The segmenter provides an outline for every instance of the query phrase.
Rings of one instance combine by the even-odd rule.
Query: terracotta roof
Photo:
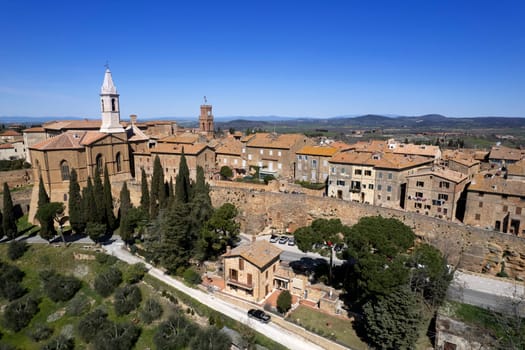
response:
[[[295,153],[300,154],[318,156],[332,157],[334,154],[338,152],[338,149],[330,146],[305,146]]]
[[[329,144],[331,148],[332,147],[337,148],[339,150],[349,149],[350,145],[346,144],[346,143],[339,141],[334,141]]]
[[[434,157],[438,156],[440,153],[440,149],[438,146],[428,145],[403,144],[397,144],[395,148],[391,150],[393,153],[400,154],[417,155],[421,156]]]
[[[480,163],[480,161],[472,158],[466,158],[456,157],[454,158],[450,158],[449,161],[455,162],[466,166],[469,167],[471,167]]]
[[[42,127],[33,127],[31,128],[25,129],[24,128],[23,133],[40,133],[45,132],[45,129]]]
[[[465,174],[445,168],[438,167],[436,168],[428,168],[422,169],[414,174],[408,175],[406,177],[417,177],[430,175],[438,177],[457,183],[462,182],[469,177]]]
[[[255,137],[256,134],[251,134],[249,135],[244,136],[241,138],[241,142],[247,142]]]
[[[231,257],[240,256],[251,263],[260,268],[264,267],[271,262],[276,258],[280,256],[282,250],[278,248],[266,241],[257,241],[247,245],[239,246],[224,254],[223,257]]]
[[[197,155],[209,146],[203,143],[189,144],[184,144],[162,143],[158,143],[155,148],[151,149],[150,152],[153,153],[182,154],[183,149],[185,155]]]
[[[512,160],[516,161],[525,158],[525,150],[523,150],[512,148],[501,146],[493,146],[490,152],[489,159],[502,160]]]
[[[66,132],[48,139],[42,141],[30,147],[30,149],[43,150],[77,149],[81,149],[85,146],[89,145],[109,135],[109,134],[98,132],[100,131],[68,131]]]
[[[487,157],[489,153],[488,151],[478,151],[474,152],[474,159],[482,161],[484,161]]]
[[[81,140],[81,144],[84,145],[89,145],[107,136],[108,136],[108,134],[97,131],[88,131],[86,132],[85,132],[84,136]],[[67,133],[72,134],[79,134],[78,132],[70,131]]]
[[[165,137],[159,140],[159,142],[168,143],[192,144],[198,142],[199,139],[199,135],[195,134],[187,133],[188,134],[177,135],[173,135]]]
[[[493,193],[511,195],[520,197],[525,196],[525,182],[518,180],[509,180],[504,178],[500,176],[496,176],[491,174],[484,174],[480,173],[475,175],[468,189],[470,191]]]
[[[126,132],[128,140],[132,142],[143,141],[149,140],[149,138],[135,125],[130,125],[126,128]]]
[[[350,150],[351,151],[345,151],[335,154],[330,161],[330,163],[350,164],[370,166],[377,168],[390,169],[397,169],[397,170],[419,166],[431,163],[433,161],[427,157],[415,156],[408,156],[400,154],[386,153],[380,153],[358,152]]]
[[[49,122],[43,125],[44,129],[49,130],[84,130],[99,129],[101,125],[102,121],[100,120],[93,120],[86,119],[82,120],[69,120]]]
[[[521,176],[525,176],[525,159],[522,160],[512,164],[509,164],[507,167],[507,171],[508,175],[514,175]]]
[[[378,152],[385,151],[387,148],[387,142],[382,140],[370,140],[368,141],[360,141],[356,143],[349,145],[347,149],[353,149],[359,151],[374,152]]]
[[[216,148],[216,153],[219,154],[224,154],[240,156],[241,155],[242,147],[242,143],[239,141],[232,139],[228,139],[230,140],[227,140]]]
[[[305,138],[305,136],[301,134],[286,134],[264,133],[257,133],[254,138],[250,139],[247,143],[247,147],[256,148],[268,148],[285,149],[289,149],[299,142]]]
[[[352,164],[361,165],[373,165],[368,163],[371,157],[371,153],[366,152],[344,151],[345,152],[340,152],[336,154],[330,159],[330,163]]]
[[[0,134],[0,136],[20,136],[23,135],[18,132],[14,130],[9,129],[5,131]]]
[[[14,146],[10,143],[2,143],[4,144],[0,144],[0,149],[14,149]]]

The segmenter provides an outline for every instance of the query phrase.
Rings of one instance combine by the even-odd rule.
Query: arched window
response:
[[[69,180],[70,178],[69,166],[67,161],[65,160],[63,160],[60,164],[61,174],[62,180],[65,181]]]
[[[105,100],[101,99],[101,107],[103,113],[104,111],[104,101]]]
[[[96,158],[96,170],[101,173],[103,170],[103,159],[102,154],[98,154]]]
[[[121,172],[122,171],[121,158],[121,154],[119,151],[116,155],[116,168],[117,172]]]
[[[114,112],[116,111],[116,107],[115,100],[113,97],[111,101],[112,105],[112,111]]]

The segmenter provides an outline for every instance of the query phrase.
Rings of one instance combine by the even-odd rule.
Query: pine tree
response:
[[[175,192],[175,200],[181,203],[188,203],[190,199],[190,183],[189,170],[187,165],[186,158],[184,153],[184,149],[182,149],[182,153],[180,161],[178,173],[176,177]]]
[[[39,188],[38,207],[39,207],[50,202],[50,199],[45,189],[42,176],[40,174],[39,179]]]
[[[106,212],[104,203],[104,189],[100,175],[100,171],[96,171],[98,172],[94,175],[93,196],[94,201],[93,203],[95,210],[96,215],[89,221],[95,222],[101,224],[107,224],[106,216]]]
[[[153,171],[151,183],[150,198],[150,217],[153,218],[158,217],[160,201],[165,200],[165,196],[161,193],[164,192],[164,176],[162,166],[160,160],[157,154],[154,160]]]
[[[149,214],[150,208],[150,199],[148,185],[146,174],[144,168],[142,168],[141,171],[141,197],[140,206],[143,210],[145,212]]]
[[[105,215],[106,224],[109,232],[111,232],[115,229],[115,225],[116,219],[113,210],[114,209],[113,202],[111,186],[107,166],[105,166],[104,171],[104,191],[103,189]]]
[[[2,223],[4,234],[10,239],[14,239],[17,235],[18,231],[17,230],[16,220],[13,205],[12,199],[9,187],[6,182],[4,182],[3,191],[3,214]]]
[[[127,186],[127,182],[124,182],[120,194],[120,236],[124,242],[129,243],[133,238],[133,228],[130,221],[128,217],[128,213],[132,206],[130,197],[130,193]]]
[[[68,203],[69,209],[69,220],[73,230],[77,233],[83,233],[85,230],[86,222],[82,206],[83,204],[76,170],[73,168],[70,175],[69,194],[69,199]]]

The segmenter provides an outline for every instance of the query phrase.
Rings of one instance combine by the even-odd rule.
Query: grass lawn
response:
[[[287,319],[302,326],[309,330],[322,335],[334,334],[337,341],[356,350],[364,350],[368,349],[367,345],[358,338],[353,328],[352,321],[329,315],[304,306],[300,306],[292,312]]]

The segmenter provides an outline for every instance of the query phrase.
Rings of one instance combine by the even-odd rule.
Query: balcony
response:
[[[249,284],[241,282],[236,279],[231,279],[233,278],[228,277],[226,281],[227,284],[230,285],[246,290],[251,291],[253,290],[253,284]]]

